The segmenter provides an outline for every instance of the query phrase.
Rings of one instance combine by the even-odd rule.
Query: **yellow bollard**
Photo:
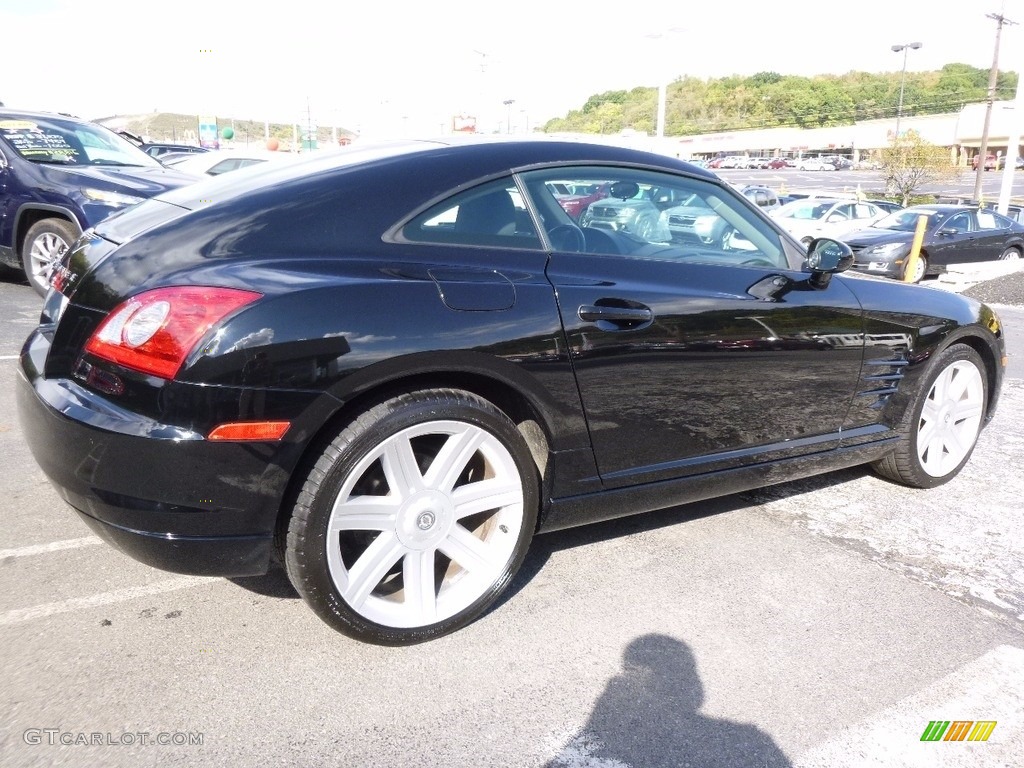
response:
[[[916,270],[919,259],[928,218],[927,215],[919,215],[912,246],[910,252],[906,260],[903,281],[906,282],[913,282],[913,276]]]

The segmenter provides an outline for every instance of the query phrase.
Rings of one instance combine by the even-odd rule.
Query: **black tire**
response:
[[[292,511],[285,548],[285,567],[296,590],[326,623],[353,638],[383,645],[408,645],[441,637],[470,623],[484,613],[505,590],[524,559],[536,526],[539,502],[537,470],[525,441],[511,420],[490,402],[462,390],[435,389],[404,393],[373,406],[354,419],[330,442],[310,469]],[[409,580],[419,589],[405,590]]]
[[[24,271],[31,287],[41,296],[45,296],[49,286],[49,277],[53,267],[58,263],[60,258],[82,233],[77,225],[67,220],[59,218],[45,218],[33,224],[28,231],[21,247],[21,258]]]
[[[1000,260],[1011,261],[1021,259],[1021,250],[1013,245],[1004,250],[1000,257]]]
[[[970,458],[983,423],[988,403],[988,382],[985,366],[979,354],[968,345],[954,344],[937,355],[932,361],[924,378],[922,387],[914,397],[896,430],[900,437],[895,449],[891,454],[871,464],[877,473],[889,479],[915,488],[930,488],[946,483],[958,474]],[[919,439],[929,420],[947,430],[958,429],[957,452],[966,451],[961,457],[950,454],[947,460],[945,439],[940,435],[931,441],[926,455],[928,460],[947,461],[947,466],[936,465],[929,471],[919,449]],[[960,398],[932,397],[939,394],[936,382],[955,367],[951,381],[969,385],[970,393],[965,389]],[[968,411],[966,407],[969,396],[977,401],[977,413],[969,420],[957,420]],[[974,372],[978,375],[979,381],[973,381]],[[926,405],[931,415],[924,416]],[[961,374],[967,378],[957,380]]]

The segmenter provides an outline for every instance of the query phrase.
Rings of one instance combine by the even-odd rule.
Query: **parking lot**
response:
[[[859,190],[867,195],[885,192],[885,176],[881,171],[861,170],[817,171],[800,171],[794,168],[776,169],[718,169],[713,172],[732,183],[766,185],[778,191],[792,192],[807,189],[812,189],[829,192],[855,193]],[[957,178],[940,183],[923,185],[919,192],[945,197],[961,197],[968,201],[974,194],[975,173],[969,169],[964,169]],[[982,195],[986,201],[993,202],[998,201],[1003,172],[989,172],[983,174]],[[1024,172],[1015,172],[1011,192],[1013,197],[1024,196]]]
[[[538,537],[510,595],[475,624],[447,638],[405,649],[362,645],[332,631],[302,605],[283,573],[233,580],[177,576],[140,565],[100,543],[57,496],[28,452],[16,420],[13,392],[19,346],[37,319],[40,301],[30,288],[7,275],[0,282],[0,485],[5,522],[0,554],[3,585],[0,630],[4,649],[0,762],[5,766],[93,765],[586,766],[1010,766],[1024,753],[1024,539],[1020,536],[1024,403],[1024,305],[1000,305],[1012,359],[999,410],[964,472],[939,491],[915,491],[854,469],[714,501]],[[931,720],[997,721],[988,742],[926,743],[919,739]]]

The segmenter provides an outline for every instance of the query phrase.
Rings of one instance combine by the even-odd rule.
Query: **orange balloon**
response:
[[[277,151],[280,145],[278,138],[270,138],[266,144],[266,148],[270,151]]]

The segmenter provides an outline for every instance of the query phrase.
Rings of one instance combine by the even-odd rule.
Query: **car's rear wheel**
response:
[[[79,228],[74,224],[66,220],[57,218],[45,218],[33,224],[27,232],[22,248],[22,261],[25,273],[32,288],[41,296],[45,295],[49,287],[50,274],[59,263],[63,255],[80,234]]]
[[[284,562],[294,586],[322,619],[335,628],[356,638],[380,644],[401,645],[432,639],[461,628],[481,615],[505,590],[525,556],[536,525],[538,506],[537,472],[528,447],[512,421],[490,402],[465,391],[434,389],[399,395],[366,410],[335,437],[312,467],[299,494],[289,523]]]
[[[1021,255],[1021,251],[1017,248],[1011,246],[1004,250],[1000,257],[1001,260],[1010,261],[1014,261],[1020,259]]]
[[[924,385],[908,409],[898,429],[900,439],[894,452],[872,465],[880,474],[893,480],[918,488],[928,488],[943,484],[957,475],[970,457],[981,429],[987,404],[987,381],[984,364],[977,352],[967,345],[957,344],[946,349],[935,358],[925,378]]]

